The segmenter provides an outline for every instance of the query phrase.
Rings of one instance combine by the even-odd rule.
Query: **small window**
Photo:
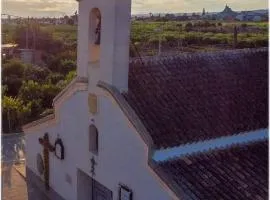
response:
[[[95,125],[91,124],[89,127],[89,151],[96,154],[98,153],[98,131]]]
[[[120,184],[119,187],[119,195],[118,193],[119,197],[119,200],[132,200],[133,198],[133,193],[131,189],[130,189],[126,186]]]

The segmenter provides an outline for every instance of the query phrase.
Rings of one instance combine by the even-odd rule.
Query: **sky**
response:
[[[218,12],[223,10],[226,4],[236,11],[247,10],[264,9],[268,8],[268,0],[132,0],[132,14],[155,13],[182,13],[201,12],[204,7],[207,12]],[[26,16],[35,17],[56,17],[73,14],[78,8],[78,4],[76,0],[2,0],[2,14],[8,14],[17,16],[28,17]]]

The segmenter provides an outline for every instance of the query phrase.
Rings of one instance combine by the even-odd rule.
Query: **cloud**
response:
[[[267,0],[245,1],[247,0],[204,0],[202,1],[194,0],[142,0],[133,0],[132,9],[134,13],[139,12],[175,12],[193,12],[202,11],[203,8],[210,12],[222,11],[224,8],[227,3],[233,10],[251,10],[255,9],[268,8],[268,4]]]
[[[268,8],[268,4],[267,0],[245,1],[247,0],[205,0],[201,1],[195,0],[132,0],[132,13],[146,13],[153,12],[151,13],[182,12],[201,12],[204,7],[208,12],[216,11],[222,11],[227,3],[233,10],[248,10],[264,8]],[[61,16],[64,14],[72,14],[78,9],[78,5],[77,1],[73,0],[3,0],[2,3],[3,13],[24,16]]]
[[[71,14],[75,12],[78,8],[78,3],[74,0],[75,1],[67,0],[6,0],[2,1],[2,13],[12,14],[13,15],[26,17],[27,16],[61,16],[65,14]]]

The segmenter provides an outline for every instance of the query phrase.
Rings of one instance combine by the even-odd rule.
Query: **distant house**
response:
[[[247,12],[245,18],[246,21],[261,21],[262,19],[261,14],[253,12]]]
[[[242,21],[263,21],[268,19],[268,15],[266,12],[266,14],[262,12],[248,11],[244,11],[242,12],[235,17],[237,20]]]
[[[60,18],[57,18],[54,23],[56,25],[62,24],[62,22]]]
[[[244,14],[240,14],[236,16],[235,19],[240,21],[244,21],[245,17],[245,15]]]
[[[262,17],[258,15],[254,16],[252,21],[262,21]]]
[[[17,44],[3,44],[2,47],[2,56],[5,57],[12,57],[14,54],[14,50],[17,46]]]

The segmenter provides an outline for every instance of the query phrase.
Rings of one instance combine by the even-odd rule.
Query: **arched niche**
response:
[[[94,8],[90,11],[89,22],[89,61],[92,62],[98,62],[100,59],[100,53],[101,35],[101,21],[102,23],[101,13],[99,9],[98,8]]]
[[[98,130],[94,124],[91,124],[89,127],[89,151],[95,154],[99,153],[98,152]]]

